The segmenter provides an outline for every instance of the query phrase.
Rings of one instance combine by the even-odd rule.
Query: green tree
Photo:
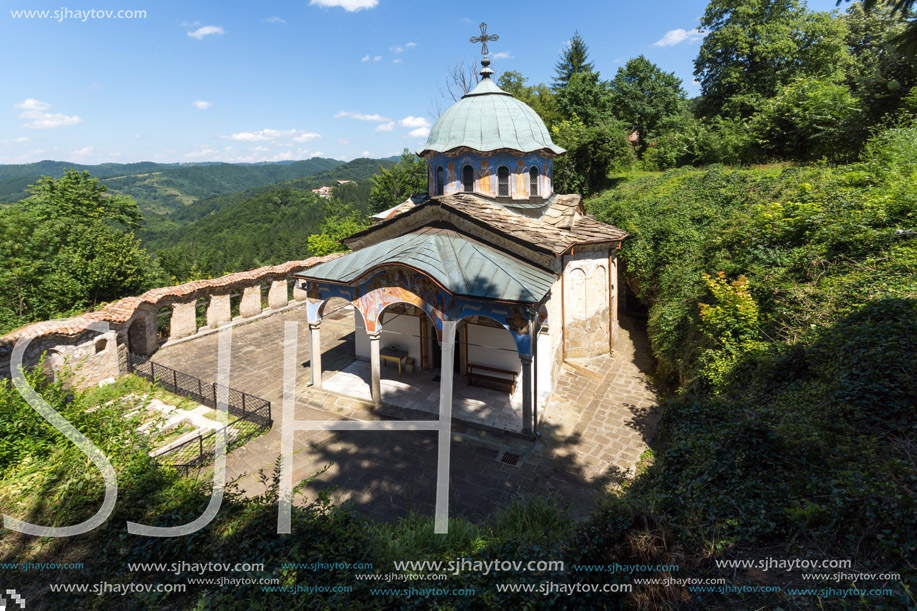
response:
[[[784,86],[797,77],[814,77],[835,81],[841,80],[850,61],[846,43],[846,22],[830,13],[807,11],[799,0],[711,0],[701,20],[701,28],[707,33],[694,64],[694,73],[701,85],[703,96],[703,112],[708,115],[721,114],[737,117],[748,117],[759,109],[762,100],[772,97]]]
[[[851,94],[848,86],[821,80],[800,78],[787,85],[773,98],[765,102],[761,111],[752,118],[750,127],[764,153],[768,155],[805,161],[826,158],[835,161],[844,161],[854,156],[866,135],[863,124],[859,101]]]
[[[586,125],[592,126],[597,125],[611,119],[612,98],[608,83],[600,80],[600,74],[596,72],[583,72],[572,76],[566,86],[556,94],[558,105],[562,118],[569,120],[576,117]]]
[[[891,16],[897,17],[901,22],[903,26],[900,30],[896,32],[892,39],[895,45],[902,51],[912,58],[917,57],[917,17],[914,13],[914,9],[916,0],[863,0],[863,8],[868,12],[873,11],[881,13],[888,10]]]
[[[370,197],[370,203],[373,212],[377,213],[393,207],[403,202],[414,193],[422,193],[428,191],[428,179],[426,162],[412,153],[407,149],[403,150],[400,161],[387,170],[381,166],[378,173],[373,176],[373,182]]]
[[[497,82],[498,86],[535,110],[549,129],[563,118],[561,113],[556,95],[550,88],[543,84],[529,86],[525,84],[528,79],[516,71],[505,71],[499,78]]]
[[[907,30],[907,23],[895,16],[891,5],[876,4],[868,11],[861,2],[855,2],[848,9],[845,16],[849,31],[847,40],[853,59],[847,79],[852,91],[861,101],[866,122],[870,125],[878,123],[882,118],[895,112],[901,105],[903,100],[917,83],[917,58],[910,56],[900,47],[899,39]]]
[[[163,279],[159,267],[152,263],[132,231],[140,225],[141,215],[132,199],[122,196],[108,196],[105,187],[87,173],[69,170],[59,179],[43,177],[30,189],[31,197],[0,212],[0,257],[5,264],[0,272],[0,324],[5,330],[35,320],[72,314],[104,302],[139,293]]]
[[[672,73],[663,72],[658,66],[642,55],[629,61],[619,69],[615,77],[610,83],[610,94],[611,108],[615,117],[630,125],[639,132],[642,144],[640,148],[645,148],[645,144],[658,135],[660,128],[682,114],[686,108],[686,94],[682,86],[682,81]]]
[[[552,88],[556,91],[560,90],[566,87],[573,75],[593,71],[594,67],[593,63],[588,61],[588,48],[584,40],[579,34],[577,29],[565,48],[562,52],[561,56],[555,66],[555,78]]]
[[[552,136],[555,143],[566,149],[567,153],[555,160],[555,187],[559,193],[578,193],[589,196],[607,186],[609,172],[630,167],[635,159],[635,154],[628,140],[624,125],[610,120],[595,125],[586,125],[577,116],[561,122],[553,127]]]

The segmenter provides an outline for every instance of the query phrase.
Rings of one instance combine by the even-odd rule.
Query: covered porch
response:
[[[468,423],[533,437],[537,420],[538,396],[547,396],[551,384],[538,381],[538,334],[545,317],[543,306],[555,278],[553,274],[450,230],[425,228],[366,248],[312,268],[296,275],[307,294],[311,346],[319,346],[324,312],[329,301],[343,299],[355,307],[355,363],[331,378],[321,381],[321,355],[312,351],[312,385],[346,395],[370,399],[377,407],[385,403],[439,415],[448,414]]]

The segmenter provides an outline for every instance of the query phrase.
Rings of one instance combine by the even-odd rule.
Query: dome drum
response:
[[[466,149],[463,153],[436,153],[428,155],[428,169],[429,191],[430,195],[448,195],[465,192],[472,193],[504,202],[523,200],[529,202],[548,199],[553,193],[553,157],[537,153],[524,154],[505,150],[487,154],[483,154]]]

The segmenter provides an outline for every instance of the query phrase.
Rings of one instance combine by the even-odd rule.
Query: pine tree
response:
[[[592,72],[594,68],[594,64],[588,61],[588,48],[584,40],[576,30],[567,47],[563,52],[560,59],[555,66],[556,74],[552,88],[557,91],[566,87],[570,79],[574,74],[586,72]]]

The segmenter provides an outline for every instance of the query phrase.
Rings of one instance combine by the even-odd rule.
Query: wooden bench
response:
[[[511,394],[515,391],[517,380],[518,372],[483,365],[468,363],[466,366],[466,374],[469,386],[476,382],[483,382],[497,386],[501,390],[505,390]]]

